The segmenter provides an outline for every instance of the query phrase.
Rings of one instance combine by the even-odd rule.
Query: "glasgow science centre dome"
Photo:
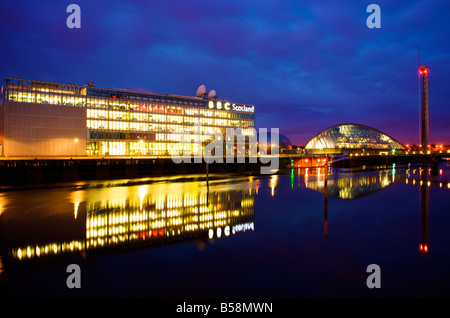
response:
[[[393,138],[378,130],[370,127],[358,124],[340,124],[327,128],[309,140],[305,147],[306,150],[339,149],[369,149],[390,150],[394,149],[399,150],[407,149],[404,146]]]

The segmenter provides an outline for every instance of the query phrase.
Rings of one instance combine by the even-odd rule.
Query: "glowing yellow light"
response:
[[[75,220],[77,218],[77,214],[79,205],[79,202],[75,202],[74,205],[74,216]]]
[[[79,140],[76,138],[74,140],[75,143],[78,143]]]

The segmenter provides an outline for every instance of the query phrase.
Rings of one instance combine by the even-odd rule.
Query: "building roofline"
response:
[[[78,84],[63,82],[57,82],[41,80],[32,79],[28,78],[12,77],[5,77],[5,80],[9,79],[10,80],[21,80],[38,82],[46,84],[59,85],[70,85],[88,88],[104,90],[112,90],[125,93],[133,93],[138,94],[151,95],[159,97],[187,99],[200,102],[201,101],[209,101],[201,97],[184,95],[167,93],[168,94],[155,93],[157,92],[143,91],[130,89],[118,88],[111,88],[103,87],[92,85],[91,86],[89,81],[88,84]],[[255,106],[255,105],[244,103],[237,103],[242,105],[251,106]]]
[[[29,78],[13,77],[5,77],[5,80],[20,80],[31,81],[39,83],[57,85],[70,85],[82,87],[87,88],[91,88],[103,90],[111,90],[130,93],[144,94],[162,96],[166,97],[187,98],[196,100],[200,101],[205,99],[199,97],[183,95],[175,94],[164,94],[148,91],[143,91],[130,89],[118,88],[112,88],[102,87],[94,85],[89,85],[89,83],[85,84],[79,84],[64,82],[58,82],[42,80],[33,79]]]

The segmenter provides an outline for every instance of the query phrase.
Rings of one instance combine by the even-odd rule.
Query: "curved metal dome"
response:
[[[401,150],[406,149],[402,144],[386,134],[374,128],[368,126],[357,124],[350,123],[346,124],[341,124],[330,127],[324,130],[309,140],[304,149],[315,149],[338,148],[346,149],[351,148],[355,148],[359,149],[363,148],[374,149],[397,149]]]

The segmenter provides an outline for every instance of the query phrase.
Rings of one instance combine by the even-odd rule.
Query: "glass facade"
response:
[[[131,156],[197,154],[201,155],[206,143],[213,141],[223,141],[220,136],[225,136],[227,128],[240,128],[242,135],[251,137],[255,135],[254,124],[254,106],[231,103],[227,101],[207,100],[202,98],[167,94],[163,95],[149,92],[120,89],[110,89],[97,87],[90,83],[86,85],[78,85],[13,78],[6,78],[2,98],[6,102],[18,102],[42,104],[51,104],[86,108],[86,155],[91,156],[109,155],[114,156]],[[234,147],[237,153],[246,151],[246,142],[241,142]]]
[[[334,148],[349,149],[398,149],[402,150],[406,148],[391,137],[373,128],[366,126],[355,124],[344,124],[340,125],[337,125],[324,130],[314,137],[306,144],[305,149],[330,149]]]

